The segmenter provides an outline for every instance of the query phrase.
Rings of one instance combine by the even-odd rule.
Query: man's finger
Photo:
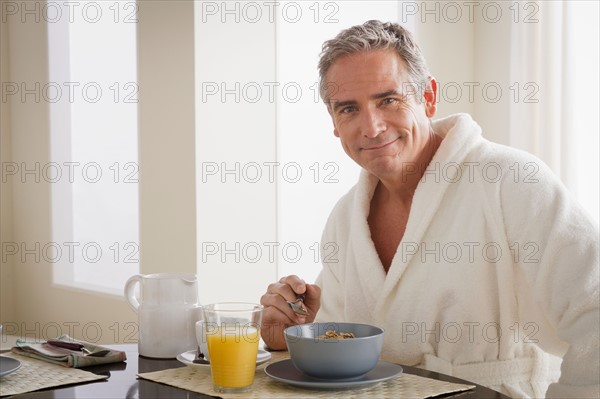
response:
[[[306,284],[304,280],[295,275],[287,275],[289,276],[284,276],[278,281],[282,284],[286,284],[290,286],[295,294],[304,294],[306,290]]]

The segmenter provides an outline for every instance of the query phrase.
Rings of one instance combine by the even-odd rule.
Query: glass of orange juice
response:
[[[231,393],[246,392],[250,390],[254,381],[263,308],[260,304],[230,302],[212,304],[203,307],[204,319],[204,333],[207,344],[214,390],[221,393]]]

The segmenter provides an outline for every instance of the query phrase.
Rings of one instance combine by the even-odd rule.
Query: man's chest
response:
[[[372,240],[379,257],[386,272],[389,270],[391,263],[405,232],[409,213],[408,209],[396,208],[388,206],[372,207],[368,220]]]

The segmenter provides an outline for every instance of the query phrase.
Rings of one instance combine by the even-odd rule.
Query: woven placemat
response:
[[[243,398],[255,398],[259,399],[270,398],[343,398],[347,399],[354,398],[371,397],[396,399],[400,397],[413,398],[427,398],[449,393],[464,391],[474,388],[476,386],[451,383],[431,379],[409,374],[402,374],[398,377],[367,388],[352,390],[330,391],[309,390],[295,387],[275,381],[266,375],[263,368],[259,368],[256,372],[254,384],[252,390],[243,394]],[[213,390],[210,369],[206,367],[187,366],[182,368],[170,369],[154,372],[137,374],[141,378],[169,385],[207,395],[220,397],[224,399],[239,398],[240,394],[228,394],[218,393]]]
[[[0,396],[14,395],[59,386],[106,379],[108,376],[94,374],[83,370],[72,368],[68,368],[32,358],[18,355],[13,353],[5,353],[1,356],[14,358],[21,363],[21,367],[16,371],[10,374],[0,377]]]

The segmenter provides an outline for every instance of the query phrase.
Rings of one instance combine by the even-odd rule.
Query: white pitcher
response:
[[[197,279],[194,274],[172,273],[160,273],[147,275],[134,275],[125,283],[125,297],[131,307],[138,315],[138,353],[143,356],[157,358],[174,358],[179,354],[196,348],[195,327],[195,322],[201,318],[201,308],[198,302],[198,288]],[[140,289],[140,298],[135,296],[135,288],[139,283]]]

